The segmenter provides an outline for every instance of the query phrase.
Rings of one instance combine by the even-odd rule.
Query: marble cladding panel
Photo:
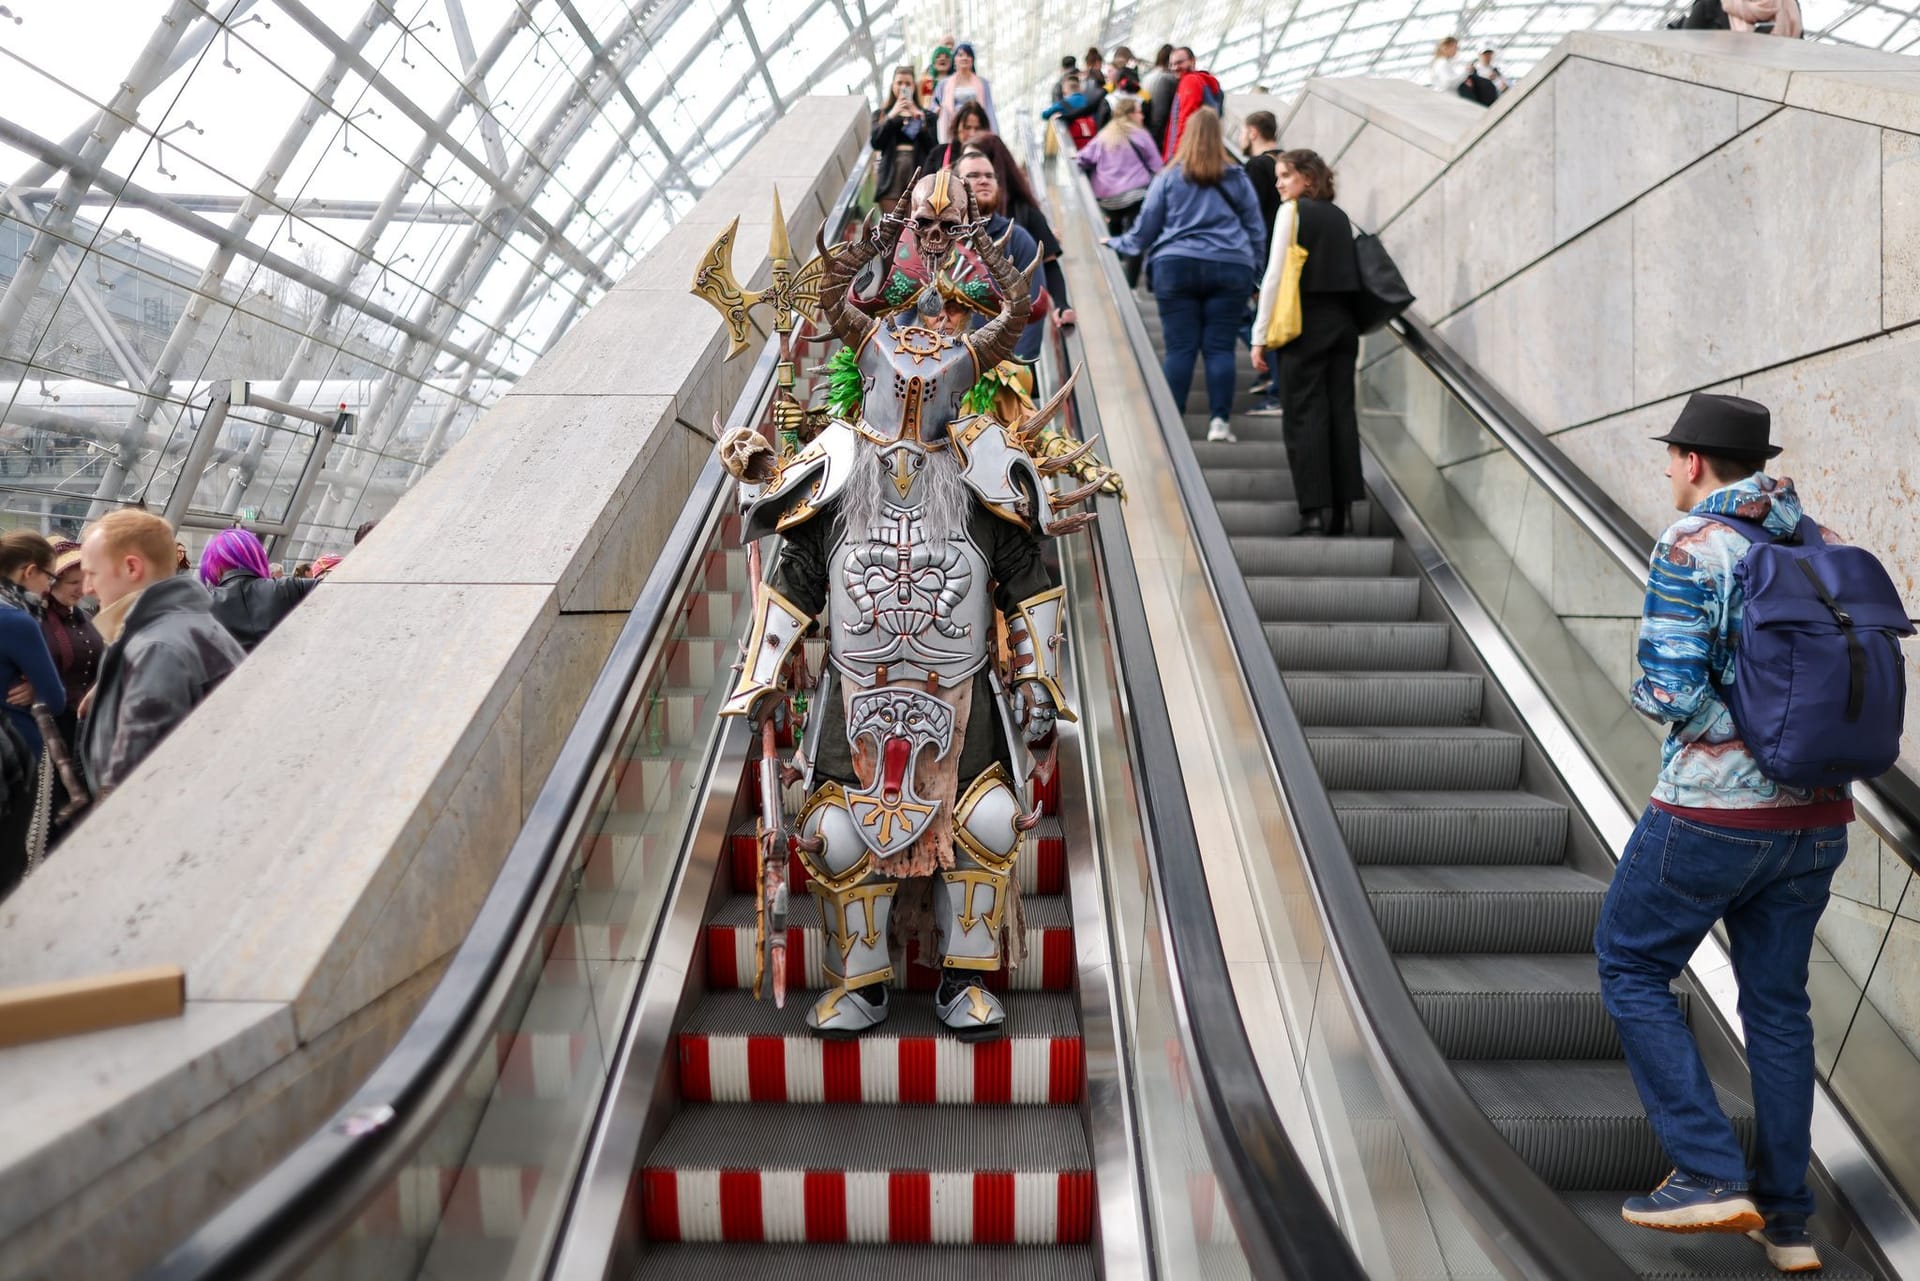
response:
[[[1555,434],[1554,443],[1584,472],[1593,479],[1647,532],[1657,535],[1676,519],[1669,483],[1664,476],[1666,461],[1665,447],[1651,439],[1670,427],[1686,401],[1682,396],[1643,406]],[[1705,390],[1738,393],[1738,384],[1729,382]]]
[[[1553,221],[1555,243],[1565,241],[1623,206],[1738,133],[1738,95],[1579,58],[1569,58],[1554,71]]]
[[[1587,31],[1570,33],[1564,43],[1570,55],[1581,56],[1684,81],[1776,101],[1788,99],[1789,83],[1815,74],[1889,71],[1906,73],[1912,64],[1902,56],[1824,42],[1762,39],[1727,31],[1657,31]]]
[[[1817,938],[1829,951],[1856,988],[1865,983],[1867,1001],[1889,1025],[1909,1053],[1920,1058],[1920,923],[1844,897],[1835,896],[1829,902],[1816,930]]]
[[[1852,70],[1831,69],[1795,75],[1785,96],[1785,105],[1912,133],[1920,131],[1920,72],[1913,70],[1911,60],[1901,59],[1902,66],[1892,69]]]
[[[1392,256],[1415,300],[1409,310],[1432,325],[1447,315],[1449,270],[1445,247],[1445,204],[1438,185],[1432,185],[1403,205],[1398,214],[1383,226],[1380,233],[1382,242]]]
[[[1283,117],[1280,142],[1287,149],[1312,149],[1334,164],[1363,127],[1364,118],[1310,91],[1302,96],[1298,106],[1290,118]]]
[[[5,1242],[50,1208],[58,1198],[98,1176],[295,1051],[297,1040],[290,1008],[281,1003],[190,1000],[181,1017],[10,1048],[0,1054],[0,1169],[0,1257],[8,1253]]]
[[[1598,544],[1566,510],[1555,503],[1551,531],[1553,578],[1548,596],[1556,612],[1563,615],[1638,619],[1642,610],[1644,581],[1641,575],[1631,574]]]
[[[299,1047],[260,1074],[242,1082],[127,1159],[99,1163],[82,1182],[60,1188],[58,1202],[18,1234],[0,1241],[0,1281],[132,1277],[180,1239],[184,1226],[204,1221],[325,1121],[367,1077],[403,1033],[445,969],[437,963],[315,1040]],[[92,1139],[84,1132],[68,1141],[84,1154]]]
[[[1875,127],[1801,111],[1784,111],[1748,132],[1638,201],[1632,211],[1633,325],[1611,331],[1614,343],[1631,333],[1634,353],[1633,397],[1642,404],[1877,332],[1881,318],[1880,227],[1881,138]],[[1818,247],[1807,269],[1793,269],[1783,261],[1808,252]]]
[[[552,589],[538,586],[327,584],[275,633],[273,662],[256,653],[151,756],[46,867],[14,894],[0,923],[0,983],[48,981],[143,965],[181,963],[195,999],[291,1001],[303,997],[314,974],[363,942],[339,933],[365,902],[380,903],[394,892],[400,872],[450,808],[490,729],[508,705],[553,618]]]
[[[1624,701],[1626,691],[1639,674],[1636,657],[1638,633],[1638,619],[1574,616],[1563,619],[1568,631],[1614,687],[1621,692]]]
[[[1555,105],[1558,87],[1551,78],[1531,92],[1525,101],[1477,138],[1468,150],[1449,166],[1439,185],[1445,204],[1446,251],[1457,285],[1448,310],[1483,294],[1554,248]]]
[[[569,596],[600,562],[623,551],[612,542],[619,507],[642,485],[657,454],[676,440],[677,401],[672,395],[536,396],[513,394],[486,410],[483,431],[470,432],[382,522],[379,539],[371,539],[337,568],[329,584],[518,582],[554,585]],[[607,309],[621,299],[647,295],[612,294],[598,306]],[[702,358],[714,359],[710,345]],[[423,559],[421,548],[436,549]]]
[[[1740,94],[1738,102],[1737,124],[1740,131],[1744,131],[1754,126],[1781,109],[1782,103]]]
[[[561,599],[562,612],[630,611],[689,496],[695,480],[713,450],[711,410],[698,430],[684,418],[668,424],[665,435],[632,486],[607,509],[608,533],[600,554],[589,563],[577,584]],[[714,375],[714,397],[737,391],[750,366],[744,357]],[[729,396],[728,403],[717,411],[725,418],[734,396]]]
[[[294,1004],[296,1025],[302,1040],[310,1040],[454,951],[469,930],[519,826],[523,811],[521,770],[524,687],[516,689],[492,724],[419,846],[403,859],[398,852],[382,867],[381,883],[356,902]]]
[[[1889,329],[1920,320],[1920,135],[1884,129],[1882,136],[1882,325]]]
[[[1444,160],[1385,130],[1371,125],[1360,132],[1339,159],[1340,205],[1361,230],[1372,231],[1384,227],[1443,170]]]
[[[615,641],[628,617],[622,613],[561,613],[529,667],[523,690],[524,700],[521,733],[521,821],[531,809]]]
[[[1916,424],[1920,424],[1920,385],[1912,373],[1920,359],[1920,331],[1908,330],[1742,379],[1739,392],[1772,407],[1775,440],[1785,448],[1771,471],[1794,478],[1807,510],[1846,539],[1879,555],[1907,602],[1920,605],[1920,525],[1912,516],[1920,506],[1920,453],[1915,450]],[[1920,763],[1920,644],[1909,642],[1905,760]]]
[[[1623,212],[1579,237],[1451,317],[1439,327],[1442,337],[1513,400],[1540,429],[1549,433],[1629,408],[1632,404],[1632,346],[1635,306],[1628,267],[1634,254],[1629,215]],[[1451,202],[1447,212],[1449,241],[1457,245]]]

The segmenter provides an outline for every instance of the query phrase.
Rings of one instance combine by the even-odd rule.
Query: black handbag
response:
[[[1366,232],[1356,236],[1353,243],[1360,282],[1360,292],[1355,308],[1355,317],[1362,333],[1370,333],[1379,329],[1406,310],[1415,299],[1408,288],[1397,266],[1376,235]]]

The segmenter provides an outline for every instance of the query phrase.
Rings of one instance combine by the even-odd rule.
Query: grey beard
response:
[[[930,452],[903,507],[891,474],[883,462],[878,449],[863,439],[838,503],[836,532],[841,540],[865,540],[872,530],[892,525],[895,511],[918,510],[927,535],[938,538],[964,535],[974,502],[972,492],[963,480],[951,448]]]

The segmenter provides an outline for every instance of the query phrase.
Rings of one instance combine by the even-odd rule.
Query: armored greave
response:
[[[936,873],[934,905],[943,963],[949,978],[936,1005],[943,1021],[964,1035],[989,1036],[1000,1034],[1006,1016],[999,1000],[978,984],[953,982],[971,972],[989,972],[1001,968],[1002,932],[1008,907],[1013,865],[1022,835],[1016,823],[1022,810],[1005,769],[997,764],[977,778],[955,805],[954,868]]]
[[[821,900],[825,967],[831,986],[808,1015],[809,1025],[826,1034],[854,1034],[883,1020],[888,1012],[883,985],[875,1002],[845,999],[851,990],[886,984],[894,973],[888,937],[889,918],[899,882],[876,872],[874,857],[857,834],[842,786],[829,781],[816,791],[799,814],[798,826],[803,837],[823,842],[817,852],[802,848],[800,856],[811,878],[808,891]]]

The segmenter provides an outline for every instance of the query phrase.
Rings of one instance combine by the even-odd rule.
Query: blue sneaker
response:
[[[1810,1273],[1822,1270],[1822,1263],[1806,1226],[1806,1217],[1801,1215],[1775,1214],[1769,1218],[1765,1227],[1746,1234],[1764,1248],[1769,1262],[1776,1270],[1785,1273]]]
[[[1622,1219],[1638,1226],[1679,1233],[1713,1232],[1745,1233],[1765,1227],[1765,1222],[1743,1184],[1711,1184],[1675,1170],[1649,1195],[1627,1198],[1622,1207]]]

